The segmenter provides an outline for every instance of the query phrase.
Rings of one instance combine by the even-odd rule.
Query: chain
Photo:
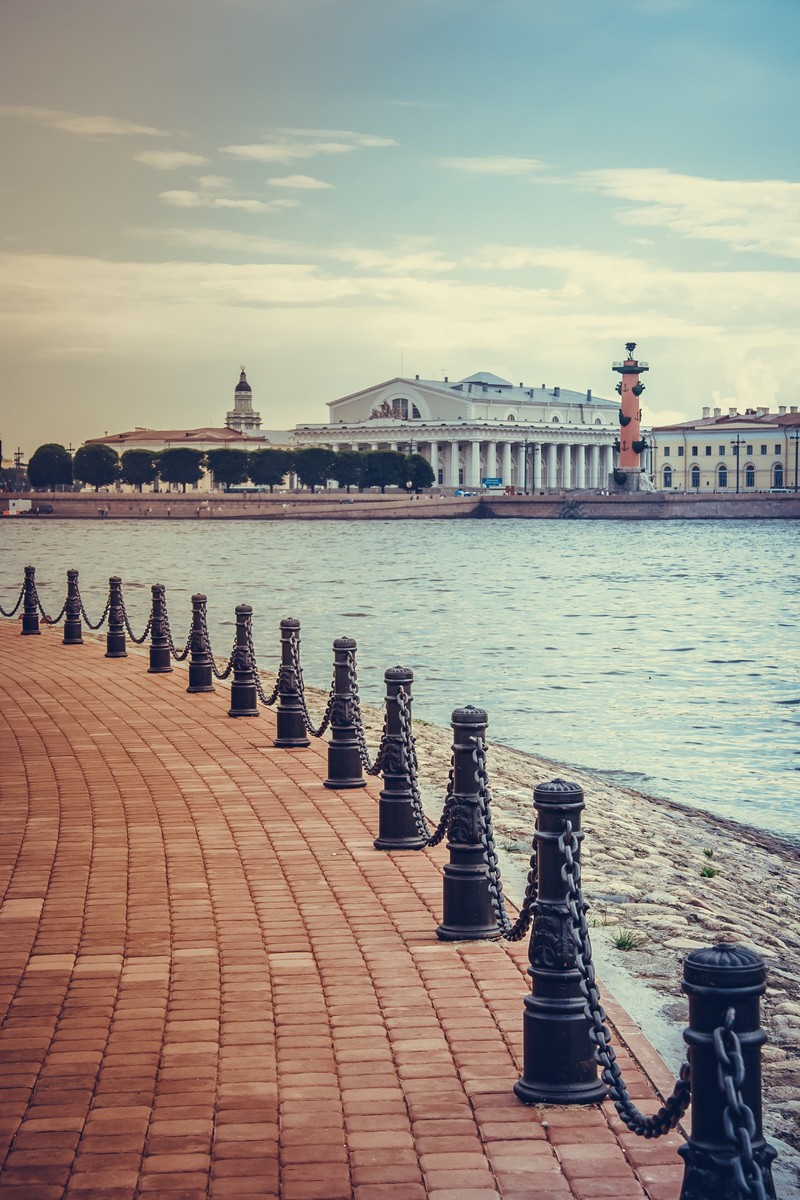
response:
[[[49,625],[57,625],[66,614],[69,597],[68,595],[61,610],[55,618],[49,617],[43,606],[38,593],[38,589],[34,582],[33,593],[33,597],[38,610],[41,615],[44,622]]]
[[[237,644],[235,635],[231,653],[225,668],[221,672],[216,664],[210,641],[205,614],[203,614],[202,634],[204,645],[204,650],[208,654],[213,675],[220,681],[226,680],[230,675],[234,668],[234,660]]]
[[[722,1118],[726,1138],[737,1152],[730,1161],[741,1196],[767,1200],[767,1195],[762,1174],[753,1154],[752,1140],[756,1135],[756,1124],[753,1112],[743,1100],[741,1091],[745,1078],[745,1068],[739,1039],[733,1028],[735,1013],[734,1008],[728,1008],[724,1017],[724,1024],[713,1031],[714,1048],[717,1060],[719,1086],[726,1102]]]
[[[106,604],[101,617],[97,623],[93,624],[90,620],[86,612],[79,587],[76,584],[76,589],[80,607],[80,612],[88,628],[94,631],[99,630],[104,624],[110,608],[110,596],[106,599]]]
[[[506,911],[505,900],[494,835],[491,808],[491,794],[489,789],[485,745],[480,737],[475,737],[472,757],[475,767],[474,777],[478,788],[478,827],[488,879],[488,888],[497,921],[504,938],[509,941],[520,941],[529,929],[533,916],[533,907],[538,895],[538,871],[535,836],[532,842],[532,851],[523,902],[517,920],[512,923]]]
[[[25,590],[24,583],[20,591],[18,598],[13,608],[9,611],[7,611],[0,606],[0,614],[4,617],[10,618],[14,617],[23,601]]]
[[[308,732],[313,736],[319,738],[323,736],[329,726],[335,693],[335,674],[330,690],[323,718],[319,726],[314,726],[307,707],[305,696],[303,675],[300,663],[298,640],[294,633],[290,639],[292,664],[296,673],[298,694],[305,726]]]
[[[191,648],[192,628],[190,627],[183,650],[178,652],[175,645],[171,631],[166,601],[164,598],[162,612],[163,622],[171,656],[177,661],[183,661],[187,658]]]
[[[136,644],[142,644],[147,638],[151,630],[153,617],[153,609],[152,604],[145,629],[141,637],[137,637],[133,632],[128,615],[121,589],[120,590],[120,598],[123,620],[127,633],[131,640]]]
[[[280,685],[281,676],[279,671],[276,677],[274,688],[269,696],[265,692],[258,669],[252,637],[251,625],[248,625],[247,638],[248,650],[256,688],[257,694],[259,698],[265,706],[272,706],[278,697]]]
[[[581,978],[580,985],[585,1001],[584,1011],[591,1024],[589,1035],[595,1046],[595,1059],[603,1067],[601,1076],[624,1124],[633,1132],[648,1139],[659,1137],[677,1125],[689,1106],[691,1091],[689,1063],[683,1062],[671,1096],[654,1115],[646,1116],[634,1106],[622,1076],[610,1038],[596,980],[586,915],[587,908],[580,885],[580,865],[577,858],[579,845],[568,819],[558,843],[564,859],[560,874],[568,889],[566,902],[570,915],[576,963]]]
[[[373,776],[379,775],[383,767],[385,754],[387,727],[387,715],[385,711],[378,752],[374,761],[370,758],[365,735],[355,663],[355,656],[353,651],[349,651],[347,657],[348,681],[352,701],[357,747],[362,766],[368,775]]]

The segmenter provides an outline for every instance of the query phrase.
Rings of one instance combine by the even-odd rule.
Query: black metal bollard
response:
[[[229,717],[256,716],[260,715],[257,705],[257,692],[251,652],[252,637],[251,633],[252,609],[250,605],[236,605],[236,643],[233,654],[233,665],[234,677],[231,686],[231,705],[228,711]]]
[[[328,746],[328,777],[324,782],[324,787],[340,789],[363,787],[365,782],[356,725],[356,712],[352,688],[352,665],[355,659],[356,641],[349,637],[340,637],[333,642],[334,662],[334,693],[330,716],[331,737]]]
[[[685,959],[682,989],[689,996],[689,1026],[684,1032],[691,1072],[692,1102],[691,1137],[678,1151],[686,1162],[680,1200],[736,1200],[744,1194],[737,1181],[735,1166],[742,1147],[731,1144],[725,1133],[724,1112],[727,1102],[720,1086],[719,1062],[713,1032],[724,1025],[727,1009],[736,1010],[732,1028],[741,1046],[745,1077],[739,1088],[743,1102],[753,1114],[754,1127],[749,1137],[754,1162],[763,1182],[765,1196],[774,1200],[776,1195],[771,1175],[771,1164],[777,1153],[763,1139],[761,1105],[761,1047],[767,1035],[760,1027],[760,996],[766,991],[766,966],[755,952],[729,943],[691,951]]]
[[[512,1090],[523,1103],[590,1104],[604,1100],[607,1088],[598,1078],[589,1021],[584,1012],[584,1003],[570,926],[571,920],[566,900],[568,888],[560,872],[565,859],[557,843],[569,820],[579,845],[584,836],[580,829],[580,815],[585,805],[582,788],[571,782],[559,779],[534,787],[533,795],[538,824],[535,835],[538,865],[538,897],[535,903],[529,950],[531,993],[525,997],[523,1021],[524,1073]]]
[[[113,658],[127,657],[124,617],[124,605],[122,593],[122,582],[120,577],[112,575],[109,579],[109,613],[106,640],[107,644],[106,657]]]
[[[35,566],[26,566],[24,570],[24,588],[22,626],[21,635],[40,635],[38,603],[35,579]]]
[[[77,569],[68,569],[67,574],[67,596],[65,610],[64,630],[62,644],[67,645],[83,645],[81,619],[81,608],[78,583],[79,573]]]
[[[195,593],[192,597],[192,626],[190,636],[189,687],[185,690],[189,693],[206,693],[215,691],[212,680],[212,664],[205,633],[207,596]]]
[[[401,721],[398,697],[401,687],[405,693],[409,714],[412,701],[411,691],[413,672],[408,668],[397,666],[384,671],[385,684],[386,724],[382,770],[384,785],[380,793],[379,814],[379,834],[372,845],[378,850],[416,850],[422,847],[425,843],[414,817],[413,798],[407,756],[401,731]]]
[[[300,694],[298,672],[296,664],[299,651],[300,622],[293,618],[285,618],[280,621],[281,639],[281,662],[278,681],[278,707],[276,712],[277,736],[273,742],[276,747],[290,748],[306,747],[311,743],[307,734]]]
[[[152,602],[152,613],[149,673],[167,673],[172,671],[170,650],[164,617],[165,613],[165,585],[157,584],[151,586]]]
[[[443,867],[443,920],[435,932],[441,940],[475,940],[501,937],[501,933],[492,904],[483,847],[479,830],[479,812],[480,796],[474,754],[476,737],[484,740],[488,719],[484,710],[469,705],[453,711],[451,721],[454,735],[453,794],[447,846],[451,860]]]

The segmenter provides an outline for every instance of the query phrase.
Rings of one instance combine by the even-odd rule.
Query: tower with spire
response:
[[[633,357],[637,344],[629,341],[626,345],[627,357],[623,362],[613,362],[613,370],[622,376],[615,389],[620,397],[621,405],[619,412],[620,434],[618,446],[618,466],[613,472],[614,483],[631,491],[640,491],[643,452],[647,449],[647,443],[641,436],[641,396],[646,387],[640,381],[640,375],[649,370],[649,364]]]
[[[261,414],[252,408],[252,391],[246,377],[244,365],[242,366],[239,381],[235,388],[233,409],[226,414],[226,427],[247,433],[260,430],[261,424]]]

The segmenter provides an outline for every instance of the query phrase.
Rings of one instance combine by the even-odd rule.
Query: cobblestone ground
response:
[[[0,779],[0,1200],[131,1200],[135,1197],[312,1200],[521,1200],[678,1199],[682,1174],[677,1134],[649,1143],[627,1134],[609,1105],[582,1108],[522,1107],[510,1091],[520,1074],[522,999],[527,989],[525,945],[440,943],[433,934],[440,917],[443,848],[415,855],[374,851],[379,784],[341,793],[325,789],[325,746],[289,751],[273,749],[273,715],[229,720],[227,694],[187,696],[185,674],[149,675],[143,655],[107,661],[102,641],[66,648],[57,629],[22,638],[18,621],[1,623]],[[672,1079],[623,1011],[608,1003],[631,1093],[648,1112],[658,1106],[653,1086],[670,1091]]]

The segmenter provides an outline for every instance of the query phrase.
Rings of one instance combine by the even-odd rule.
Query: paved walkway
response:
[[[492,943],[440,943],[433,932],[440,917],[442,847],[426,853],[376,853],[378,784],[339,793],[325,789],[324,745],[293,752],[272,748],[273,717],[229,720],[225,692],[188,697],[184,672],[149,676],[142,654],[107,661],[102,642],[65,648],[59,630],[22,638],[17,621],[0,622],[0,898],[0,1200],[279,1198],[286,1200],[587,1200],[678,1200],[682,1173],[677,1134],[648,1143],[625,1132],[611,1106],[565,1109],[521,1106],[510,1091],[520,1072],[526,947]],[[615,1029],[664,1093],[672,1079],[621,1009],[608,1003]],[[620,1047],[632,1094],[648,1112],[658,1105],[650,1081]]]

